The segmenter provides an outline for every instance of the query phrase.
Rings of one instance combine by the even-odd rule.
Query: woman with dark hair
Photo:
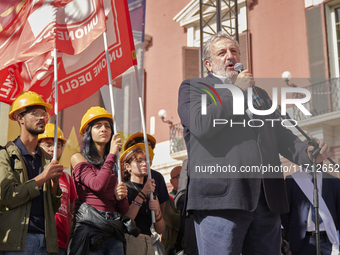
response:
[[[117,158],[117,154],[122,147],[121,140],[117,134],[113,135],[112,120],[112,115],[107,112],[104,108],[98,107],[91,107],[82,118],[80,132],[84,140],[81,152],[74,154],[71,158],[71,166],[73,170],[73,176],[79,199],[81,204],[76,215],[76,227],[69,248],[69,253],[74,254],[124,254],[123,245],[125,241],[124,236],[124,226],[120,216],[126,214],[129,208],[126,185],[122,182],[118,184],[117,178],[113,171]]]
[[[136,225],[140,230],[141,232],[138,237],[131,236],[126,234],[127,246],[127,255],[140,255],[144,254],[151,255],[155,254],[151,239],[152,234],[150,229],[152,225],[151,211],[155,211],[155,220],[154,229],[161,235],[165,229],[165,223],[163,219],[158,198],[151,200],[149,199],[149,195],[154,192],[156,185],[154,179],[148,179],[148,173],[146,161],[145,147],[144,143],[138,143],[127,149],[121,156],[122,167],[124,174],[124,180],[128,188],[128,198],[130,206],[129,210],[126,216],[130,217],[135,220]],[[153,150],[149,145],[149,152]]]

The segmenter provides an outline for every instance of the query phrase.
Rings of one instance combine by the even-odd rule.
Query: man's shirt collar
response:
[[[32,157],[32,154],[28,152],[25,146],[20,138],[20,136],[18,136],[13,142],[19,149],[21,153],[22,157],[23,156],[31,155]],[[38,147],[37,145],[35,154],[38,154],[40,157],[42,154],[41,150],[39,146]]]
[[[228,84],[233,84],[231,80],[230,79],[223,76],[218,75],[212,72],[210,72],[211,74],[222,81],[223,83]]]

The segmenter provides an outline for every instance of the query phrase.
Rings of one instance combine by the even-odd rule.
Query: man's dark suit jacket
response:
[[[249,119],[248,114],[233,116],[233,100],[231,92],[227,89],[215,89],[221,98],[222,106],[212,90],[209,91],[216,99],[216,105],[211,97],[207,95],[207,115],[201,115],[201,95],[206,93],[203,89],[209,90],[204,84],[214,87],[214,84],[219,84],[223,82],[211,74],[204,78],[199,78],[182,81],[179,91],[178,112],[184,129],[183,133],[188,153],[188,170],[190,178],[188,190],[188,197],[187,210],[239,209],[253,212],[257,206],[261,188],[263,186],[267,202],[270,210],[276,213],[288,212],[288,205],[284,181],[282,172],[272,174],[250,173],[227,173],[213,174],[198,172],[198,169],[206,169],[212,166],[231,166],[238,171],[241,166],[255,166],[268,165],[277,167],[281,165],[279,153],[288,159],[298,164],[310,163],[307,153],[307,146],[290,131],[282,126],[280,121],[274,121],[274,128],[271,121],[264,121],[263,127],[253,128],[246,124]],[[241,125],[230,126],[230,124],[213,126],[213,119],[224,119],[231,120],[241,123],[246,120],[245,128]],[[259,96],[264,100],[268,110],[271,105],[271,101],[267,93],[263,89],[258,89]],[[254,116],[253,119],[278,119],[279,116],[273,113],[269,116]],[[248,107],[246,99],[245,101],[245,111]],[[245,100],[247,97],[245,91]]]
[[[293,252],[297,252],[301,249],[306,235],[307,223],[307,218],[310,206],[310,202],[292,177],[288,176],[286,180],[288,199],[290,210],[290,212],[282,214],[281,217],[282,224],[286,231],[289,241],[290,250]],[[336,178],[331,175],[327,173],[323,173],[322,186],[322,196],[331,214],[335,224],[337,230],[339,229],[340,223],[340,179]]]

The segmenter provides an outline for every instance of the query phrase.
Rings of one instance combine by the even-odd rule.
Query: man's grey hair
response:
[[[239,53],[239,45],[237,41],[230,35],[227,33],[223,31],[221,31],[217,33],[210,36],[208,40],[204,43],[203,50],[203,62],[205,63],[206,60],[211,61],[210,50],[210,45],[222,39],[228,39],[233,41],[236,43]]]

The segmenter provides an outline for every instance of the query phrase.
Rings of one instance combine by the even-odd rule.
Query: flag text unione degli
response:
[[[56,34],[57,34],[57,39],[60,40],[73,40],[82,38],[83,36],[88,34],[90,31],[94,29],[94,28],[98,23],[98,16],[96,15],[93,19],[88,22],[88,23],[81,27],[79,27],[75,30],[70,30],[70,28],[67,29],[69,30],[64,32],[59,30],[58,30]]]
[[[85,73],[84,72],[76,78],[72,78],[72,79],[63,84],[63,82],[60,82],[60,90],[62,94],[69,93],[72,89],[76,89],[82,86],[91,81],[92,81],[92,78],[97,76],[103,71],[101,70],[106,70],[107,63],[106,60],[105,55],[92,65],[93,66],[94,64],[94,67]],[[110,63],[111,63],[117,59],[122,57],[123,55],[121,47],[119,47],[119,48],[115,50],[110,54],[109,55]]]

